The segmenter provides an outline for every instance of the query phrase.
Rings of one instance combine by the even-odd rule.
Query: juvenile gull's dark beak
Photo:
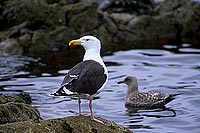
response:
[[[118,81],[120,82],[116,82],[119,84],[124,83],[124,81]]]

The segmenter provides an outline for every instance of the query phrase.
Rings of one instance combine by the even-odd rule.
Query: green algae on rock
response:
[[[15,122],[31,120],[36,120],[40,119],[40,114],[38,110],[34,107],[30,105],[32,101],[30,95],[26,93],[20,93],[22,94],[13,95],[15,96],[0,95],[0,124],[12,123]]]
[[[39,121],[39,122],[28,121],[12,123],[8,124],[0,125],[0,132],[13,132],[17,133],[28,132],[38,133],[36,132],[49,133],[55,132],[64,133],[133,133],[129,129],[116,124],[117,123],[112,122],[102,118],[97,118],[100,119],[106,124],[104,125],[103,125],[99,123],[91,121],[89,117],[87,116],[68,116],[70,117],[52,119]]]

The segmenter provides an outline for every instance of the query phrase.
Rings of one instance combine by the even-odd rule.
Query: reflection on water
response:
[[[146,110],[131,108],[127,108],[127,111],[130,116],[141,116],[154,117],[158,118],[167,117],[175,117],[176,115],[176,111],[170,108],[167,108],[166,107],[157,109]],[[166,114],[161,114],[164,113]]]
[[[163,50],[151,49],[142,50],[142,49],[123,51],[116,52],[112,55],[106,56],[103,58],[109,70],[109,80],[103,92],[99,94],[97,98],[93,101],[93,105],[95,113],[95,116],[100,116],[109,120],[115,121],[117,123],[125,126],[136,132],[160,133],[161,132],[199,132],[200,126],[200,109],[199,111],[200,104],[199,100],[200,96],[200,49],[185,47],[179,48],[179,49],[166,45]],[[45,72],[37,70],[37,72],[41,73],[39,76],[29,71],[21,71],[13,72],[15,75],[6,80],[0,80],[0,89],[2,93],[17,93],[22,91],[29,92],[33,99],[33,105],[38,107],[41,113],[41,116],[45,119],[68,116],[69,115],[75,115],[77,112],[77,100],[64,97],[50,97],[49,94],[55,91],[61,82],[68,70],[60,70],[55,74]],[[166,105],[166,108],[162,109],[143,110],[129,109],[125,108],[124,103],[124,96],[127,89],[126,85],[119,85],[116,83],[128,75],[133,75],[138,78],[140,91],[161,91],[176,94],[182,94],[175,97],[177,98]],[[82,110],[84,114],[89,114],[88,101],[86,100],[82,100]],[[2,77],[5,73],[1,75]]]
[[[13,76],[18,74],[19,75],[23,74],[25,73],[18,71],[21,69],[25,69],[29,67],[31,63],[33,66],[33,64],[38,62],[38,60],[28,57],[21,56],[17,55],[10,56],[6,55],[0,55],[0,81],[3,80],[5,80],[13,77]]]

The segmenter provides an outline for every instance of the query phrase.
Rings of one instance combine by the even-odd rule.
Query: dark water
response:
[[[180,49],[169,45],[166,45],[163,50],[153,49],[140,49],[124,51],[119,51],[103,58],[109,70],[109,80],[103,92],[99,94],[97,98],[93,102],[93,107],[95,112],[95,116],[99,116],[116,122],[129,128],[135,132],[139,132],[158,133],[163,132],[167,133],[186,132],[196,133],[200,132],[200,49],[191,48],[185,43]],[[68,70],[60,70],[55,74],[42,72],[41,76],[35,75],[28,71],[13,71],[16,69],[1,65],[1,69],[0,88],[1,93],[17,93],[22,91],[30,93],[33,99],[33,105],[37,107],[40,110],[42,118],[47,119],[75,115],[77,112],[77,101],[66,97],[50,97],[49,94],[55,91],[61,82]],[[165,109],[143,110],[129,110],[124,107],[124,96],[127,89],[125,85],[119,85],[116,83],[127,75],[133,75],[139,78],[139,87],[141,91],[162,91],[170,93],[182,93],[178,95],[175,100],[167,104]],[[30,63],[42,64],[45,68],[45,65],[34,59],[35,60],[25,57],[16,57],[15,62],[18,58],[26,67],[30,67]],[[82,100],[82,112],[89,115],[88,100]],[[2,65],[2,57],[1,58],[1,62]]]

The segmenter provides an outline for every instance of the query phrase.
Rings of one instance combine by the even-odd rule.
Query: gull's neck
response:
[[[108,76],[108,71],[100,55],[100,50],[92,49],[88,49],[90,50],[86,50],[83,60],[83,61],[88,60],[93,60],[100,63],[104,68],[106,76],[107,74]]]
[[[137,95],[139,93],[138,88],[138,84],[136,83],[134,84],[129,84],[128,86],[127,95],[131,95],[129,94],[133,95]]]
[[[102,65],[104,65],[103,61],[100,55],[100,51],[99,51],[95,49],[90,49],[86,50],[83,60],[83,61],[88,60],[93,60],[98,62]]]

